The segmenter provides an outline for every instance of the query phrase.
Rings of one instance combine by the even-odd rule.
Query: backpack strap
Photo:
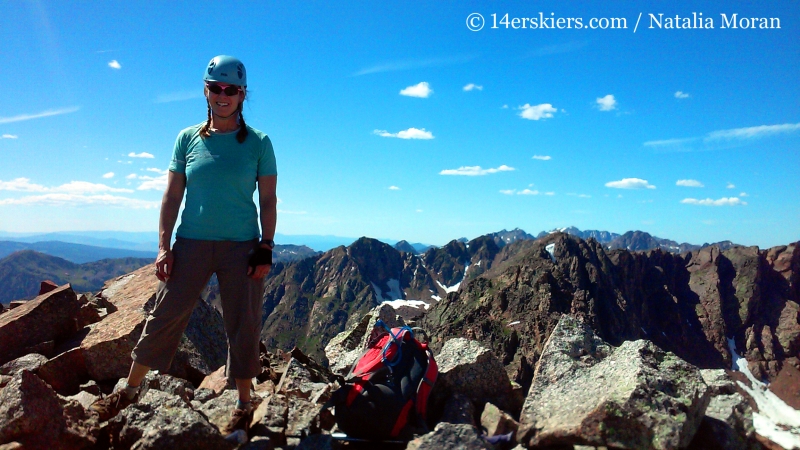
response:
[[[428,398],[438,377],[438,366],[431,351],[426,344],[415,341],[420,349],[424,350],[427,356],[427,366],[422,380],[419,384],[417,391],[417,396],[415,404],[417,414],[424,420],[426,419],[427,405]]]

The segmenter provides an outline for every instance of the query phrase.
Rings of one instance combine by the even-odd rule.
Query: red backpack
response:
[[[399,439],[410,440],[416,432],[427,432],[425,423],[428,397],[438,376],[438,367],[428,346],[414,338],[413,330],[407,326],[389,329],[380,319],[374,326],[382,330],[368,345],[367,349],[355,363],[345,381],[345,385],[335,392],[328,404],[334,406],[334,413],[338,427],[350,437],[373,440]]]

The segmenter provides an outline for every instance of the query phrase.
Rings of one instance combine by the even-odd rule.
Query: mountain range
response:
[[[50,280],[60,285],[70,283],[76,292],[93,292],[101,288],[106,280],[131,272],[145,265],[153,262],[153,258],[128,258],[108,259],[80,264],[73,263],[64,259],[30,250],[24,250],[13,253],[0,261],[0,304],[7,304],[12,300],[30,299],[38,295],[40,282],[44,280]]]
[[[121,249],[112,249],[59,242],[40,242],[29,244],[0,241],[0,304],[6,304],[14,300],[30,299],[37,295],[40,281],[50,280],[60,284],[71,283],[76,292],[93,292],[100,288],[105,280],[130,272],[153,262],[156,256],[155,252],[137,252]],[[319,253],[306,246],[280,245],[274,249],[273,257],[275,262],[286,262],[314,256]],[[143,258],[129,256],[131,252],[146,254]],[[109,255],[127,255],[123,257],[113,257]],[[9,249],[14,251],[10,254],[4,253]]]
[[[731,366],[730,342],[744,351],[754,373],[764,380],[773,378],[785,360],[800,366],[800,333],[798,299],[800,295],[800,245],[794,244],[762,250],[756,247],[714,245],[678,254],[659,247],[646,251],[633,251],[559,232],[533,240],[514,230],[485,235],[467,242],[457,240],[417,255],[368,237],[300,261],[276,264],[265,282],[263,339],[269,346],[288,350],[295,346],[325,362],[324,345],[339,332],[356,324],[367,310],[389,300],[407,320],[418,320],[431,335],[435,344],[460,335],[483,342],[499,356],[515,380],[526,387],[547,336],[563,312],[582,316],[606,341],[616,345],[626,340],[647,339],[702,368]],[[634,243],[648,237],[634,232],[627,238]]]

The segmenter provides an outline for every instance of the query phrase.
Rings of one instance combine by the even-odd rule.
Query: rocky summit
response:
[[[166,373],[150,372],[137,401],[104,422],[89,406],[121,386],[131,362],[130,353],[153,306],[157,284],[151,265],[108,281],[99,292],[78,294],[68,285],[41,284],[38,297],[0,311],[0,449],[221,449],[474,448],[785,449],[800,448],[799,353],[800,246],[794,244],[763,250],[753,247],[707,247],[688,252],[609,250],[604,244],[555,231],[537,240],[516,236],[516,231],[456,242],[416,255],[368,238],[296,261],[276,263],[266,282],[261,374],[255,378],[253,395],[261,401],[253,414],[249,433],[221,434],[238,395],[224,373],[226,347],[221,314],[200,297],[173,363]],[[390,326],[414,325],[418,338],[430,342],[440,373],[429,399],[427,422],[411,442],[391,445],[344,442],[337,438],[335,416],[324,406],[373,336],[373,327],[379,319]],[[407,314],[414,300],[428,304],[417,314]]]

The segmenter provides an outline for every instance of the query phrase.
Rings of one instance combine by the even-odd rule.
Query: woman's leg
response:
[[[144,367],[158,369],[163,372],[168,370],[193,310],[212,273],[212,259],[213,243],[209,241],[178,239],[173,247],[174,265],[170,278],[165,282],[161,282],[157,291],[155,308],[149,314],[140,338],[131,355],[134,361],[129,377],[129,385],[136,386],[148,371]]]
[[[219,247],[216,272],[219,283],[223,316],[228,342],[227,376],[235,378],[241,401],[249,401],[251,379],[262,372],[259,357],[259,342],[262,323],[263,285],[261,280],[253,280],[247,276],[248,253],[257,245],[257,241],[218,243]]]

